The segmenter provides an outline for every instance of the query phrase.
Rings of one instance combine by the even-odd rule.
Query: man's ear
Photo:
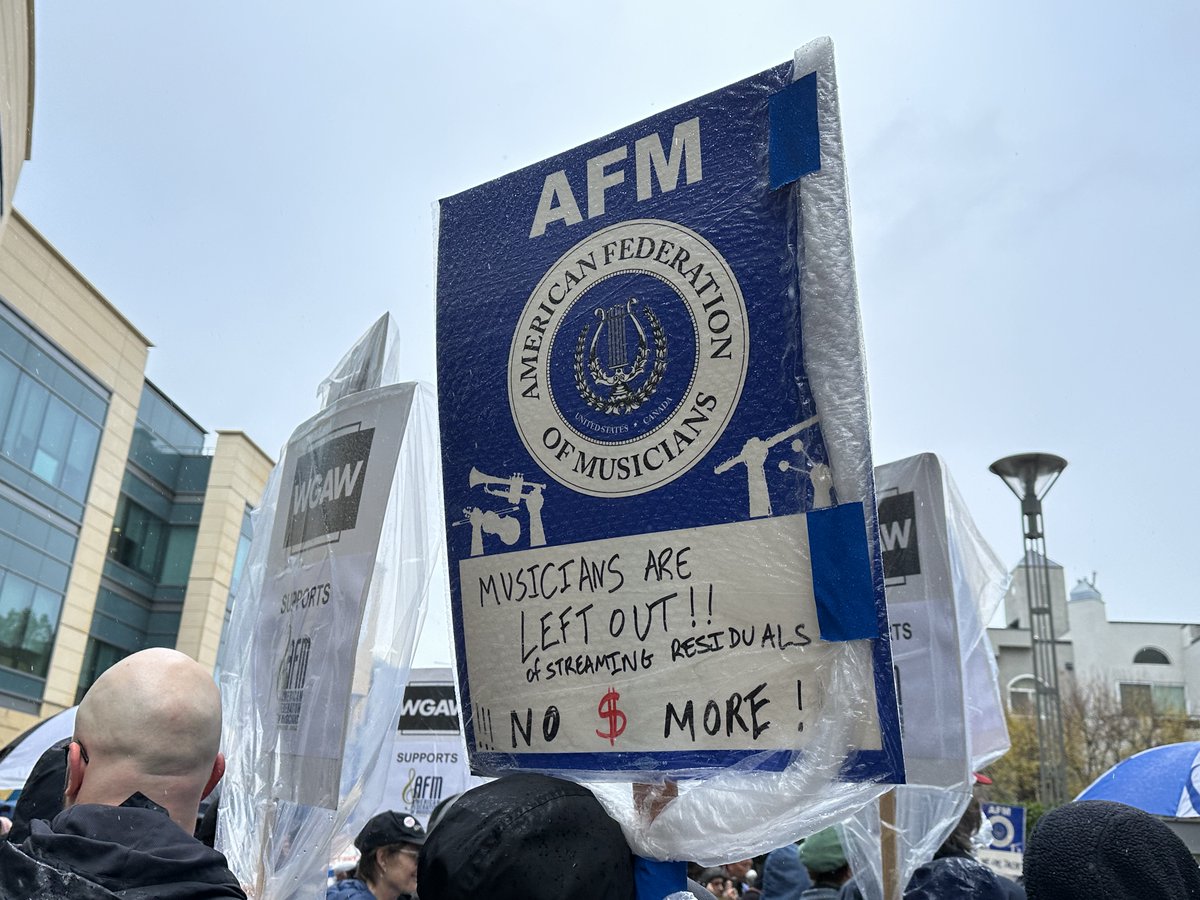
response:
[[[64,797],[64,805],[68,807],[74,804],[83,784],[86,767],[82,757],[81,746],[78,742],[72,740],[68,746],[67,759],[67,779]]]
[[[219,752],[214,762],[212,771],[201,796],[201,799],[208,797],[223,776],[226,766],[224,754]]]

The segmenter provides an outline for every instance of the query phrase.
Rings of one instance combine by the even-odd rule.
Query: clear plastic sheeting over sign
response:
[[[966,811],[975,780],[972,774],[1005,754],[1009,744],[995,667],[985,629],[1003,597],[1009,578],[1001,562],[980,535],[948,472],[935,455],[926,453],[876,468],[877,497],[896,681],[909,782],[895,789],[894,822],[881,822],[879,804],[869,804],[844,825],[846,841],[858,889],[869,900],[884,897],[881,840],[896,840],[897,882],[902,888],[917,867],[930,860]]]
[[[430,586],[441,560],[435,400],[431,388],[417,384],[377,384],[394,374],[386,347],[395,330],[385,318],[365,339],[374,352],[351,352],[323,389],[329,405],[294,431],[270,480],[254,525],[254,538],[229,626],[227,652],[220,678],[225,719],[222,745],[228,758],[217,842],[253,898],[323,897],[325,864],[360,827],[379,808],[415,643],[423,620]],[[355,359],[365,359],[369,371],[354,373]]]
[[[472,770],[486,776],[531,769],[591,783],[638,853],[648,858],[721,862],[774,848],[836,821],[903,776],[875,508],[865,378],[832,47],[820,39],[789,62],[440,203],[438,273],[438,354],[447,533],[460,693]]]

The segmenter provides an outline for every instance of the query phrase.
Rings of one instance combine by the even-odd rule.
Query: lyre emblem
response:
[[[654,360],[649,373],[640,386],[632,388],[632,383],[645,373],[650,362],[650,354],[646,332],[634,311],[639,300],[631,298],[624,303],[593,310],[598,321],[589,344],[588,335],[593,326],[585,325],[578,338],[575,355],[575,383],[581,397],[591,408],[610,414],[622,414],[636,409],[652,396],[665,373],[667,345],[665,331],[656,314],[647,305],[645,315],[654,344]],[[637,337],[637,348],[631,363],[628,350],[628,323],[632,324]],[[597,387],[611,388],[606,398],[599,395],[588,381],[588,376]],[[598,348],[603,334],[606,345],[603,362]]]

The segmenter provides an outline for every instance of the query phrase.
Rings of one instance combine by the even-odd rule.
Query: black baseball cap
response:
[[[497,900],[634,900],[635,888],[632,854],[620,828],[589,790],[574,783],[540,774],[513,774],[466,792],[447,810],[419,854],[418,884],[422,900],[471,900],[483,896]]]
[[[393,811],[385,811],[371,818],[355,838],[354,844],[363,856],[381,847],[402,844],[411,844],[419,847],[425,845],[426,833],[420,822],[410,814]]]

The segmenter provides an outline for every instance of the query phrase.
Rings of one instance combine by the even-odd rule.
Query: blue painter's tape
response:
[[[817,88],[816,73],[812,72],[769,97],[769,162],[770,188],[774,190],[797,180],[804,175],[820,169],[820,149],[817,110]]]
[[[846,641],[879,637],[877,613],[871,575],[871,563],[866,537],[863,504],[847,503],[836,506],[807,512],[807,521],[813,585],[820,636],[824,641]]]
[[[671,894],[687,890],[687,862],[660,861],[634,856],[634,869],[637,900],[661,900]]]

